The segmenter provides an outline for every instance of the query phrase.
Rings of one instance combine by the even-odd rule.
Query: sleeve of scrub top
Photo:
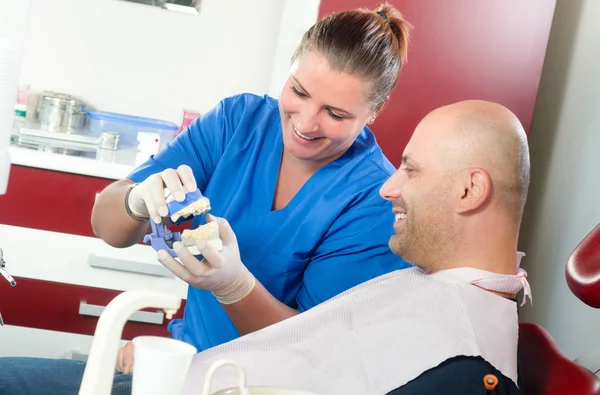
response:
[[[305,311],[363,282],[392,271],[409,267],[410,265],[390,251],[388,244],[389,239],[392,234],[394,218],[390,204],[378,196],[372,195],[367,203],[346,212],[336,220],[319,246],[313,258],[305,270],[303,282],[296,300],[300,311]]]
[[[244,97],[236,96],[224,100],[208,112],[194,120],[190,126],[183,131],[171,142],[126,177],[135,182],[141,182],[151,175],[162,171],[168,168],[176,169],[181,165],[186,164],[192,168],[199,190],[204,191],[235,129],[235,114],[243,113]]]

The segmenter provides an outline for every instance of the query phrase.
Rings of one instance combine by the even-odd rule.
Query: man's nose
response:
[[[388,179],[380,189],[380,196],[387,200],[394,200],[402,197],[402,190],[404,183],[404,178],[400,170],[398,170]]]

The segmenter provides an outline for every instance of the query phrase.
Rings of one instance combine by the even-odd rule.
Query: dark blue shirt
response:
[[[497,386],[489,395],[521,395],[521,383],[517,386],[512,380],[504,376],[490,364],[480,357],[469,357],[461,356],[447,360],[438,366],[423,373],[415,379],[388,394],[389,395],[420,395],[424,394],[439,395],[485,395],[486,391],[483,379],[487,374],[494,374],[498,380]]]

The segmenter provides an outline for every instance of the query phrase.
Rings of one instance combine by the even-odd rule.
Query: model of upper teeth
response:
[[[181,209],[173,213],[170,218],[174,223],[181,218],[186,218],[191,215],[193,216],[203,214],[209,211],[211,207],[209,199],[203,196],[198,200],[191,203],[185,206]],[[175,200],[171,193],[166,198],[167,205]]]
[[[206,243],[219,252],[223,247],[222,242],[219,237],[219,231],[217,222],[213,221],[192,230],[187,229],[182,232],[182,242],[193,255],[198,255],[201,253],[197,247],[196,242],[200,239],[206,240]]]

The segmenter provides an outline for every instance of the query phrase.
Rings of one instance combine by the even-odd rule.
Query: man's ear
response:
[[[491,193],[491,178],[488,172],[480,168],[471,168],[466,170],[460,184],[460,192],[457,197],[456,210],[459,213],[465,213],[476,210],[486,203]]]

